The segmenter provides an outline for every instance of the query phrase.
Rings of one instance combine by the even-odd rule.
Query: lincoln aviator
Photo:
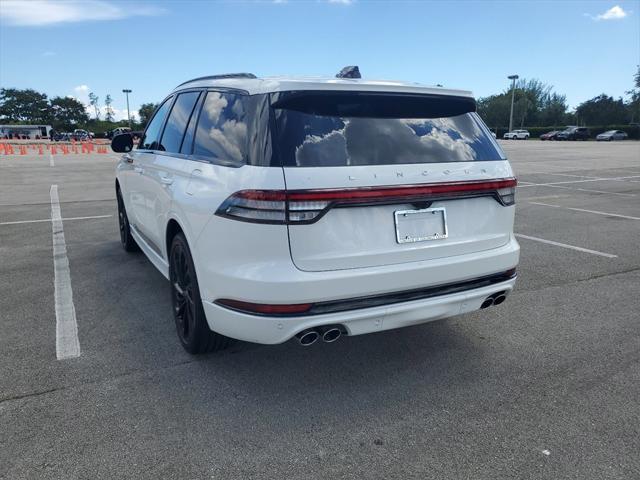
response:
[[[303,345],[419,324],[501,304],[514,288],[520,249],[513,233],[516,178],[502,150],[476,112],[476,103],[470,92],[401,82],[365,80],[354,74],[323,78],[259,78],[249,73],[200,77],[177,86],[158,106],[137,144],[128,132],[113,138],[112,149],[122,154],[116,170],[115,184],[121,241],[125,251],[141,250],[168,281],[178,338],[185,349],[192,354],[222,349],[233,339],[275,345],[295,338]]]

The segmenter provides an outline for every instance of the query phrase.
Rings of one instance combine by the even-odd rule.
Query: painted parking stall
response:
[[[292,477],[317,478],[338,477],[340,469],[356,458],[363,478],[392,472],[398,464],[419,476],[436,465],[444,474],[479,475],[501,469],[525,477],[626,478],[639,468],[634,420],[640,413],[636,399],[640,394],[636,291],[640,281],[640,183],[640,142],[560,144],[530,141],[502,142],[520,184],[516,194],[516,234],[522,250],[516,289],[504,304],[444,321],[390,332],[350,338],[304,350],[294,342],[268,347],[239,343],[226,352],[193,359],[176,342],[167,282],[142,255],[126,255],[120,248],[112,179],[118,154],[55,152],[51,167],[48,149],[0,156],[0,262],[3,285],[0,310],[0,430],[9,439],[0,450],[0,475],[9,478],[65,477],[70,471],[97,478],[161,476],[240,478],[263,476],[287,468]]]

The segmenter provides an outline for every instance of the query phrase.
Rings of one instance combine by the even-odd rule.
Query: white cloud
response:
[[[596,21],[605,20],[619,20],[624,18],[628,16],[627,12],[623,10],[623,8],[618,5],[616,5],[611,8],[603,13],[595,16],[588,14],[584,14],[587,16]]]
[[[90,91],[89,87],[85,84],[77,86],[73,89],[74,93],[73,98],[77,99],[78,100],[82,103],[86,105],[88,105],[89,101],[89,99],[88,95]]]
[[[353,1],[355,0],[328,0],[328,3],[332,4],[336,4],[349,5],[355,2]]]
[[[64,23],[109,20],[115,20],[133,16],[147,16],[165,13],[164,9],[149,5],[130,3],[115,4],[104,0],[70,0],[66,1],[56,0],[2,0],[2,8],[0,8],[0,18],[11,25],[24,26],[40,26]]]
[[[50,51],[45,51],[43,52],[42,52],[41,56],[45,57],[49,57],[56,56],[57,54],[56,52]]]

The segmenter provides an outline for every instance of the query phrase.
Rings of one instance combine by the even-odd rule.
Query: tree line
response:
[[[89,92],[89,105],[90,115],[85,105],[75,98],[58,96],[50,98],[45,94],[32,89],[0,88],[0,124],[35,124],[50,125],[58,131],[70,131],[76,128],[83,128],[93,131],[98,134],[111,130],[119,126],[128,126],[128,119],[116,121],[112,105],[112,97],[108,93],[104,99],[104,119],[98,96],[93,92]],[[135,117],[136,112],[132,112],[132,126],[134,130],[143,129],[156,107],[155,103],[142,104]]]
[[[603,93],[582,103],[573,111],[569,111],[566,96],[553,91],[553,87],[535,79],[521,79],[516,83],[514,91],[514,126],[519,128],[540,127],[559,127],[565,125],[601,126],[614,125],[626,125],[640,122],[640,65],[634,77],[633,88],[627,92],[628,99],[616,99]],[[87,113],[87,109],[83,103],[71,97],[58,97],[48,98],[46,94],[30,89],[1,88],[0,93],[0,124],[47,124],[60,131],[67,131],[76,128],[87,128],[98,134],[129,124],[127,120],[115,121],[112,106],[112,98],[108,93],[104,100],[105,107],[103,120],[98,96],[94,92],[89,93],[89,105],[93,112],[93,118]],[[478,99],[477,108],[479,114],[491,129],[506,129],[509,124],[512,90],[508,89],[501,93]],[[137,118],[132,118],[133,130],[143,129],[158,105],[153,103],[142,104],[137,113]]]
[[[628,99],[620,98],[616,99],[603,93],[582,103],[573,111],[569,111],[566,96],[553,91],[553,87],[535,79],[521,79],[516,83],[514,91],[514,128],[545,127],[560,127],[566,125],[593,126],[626,125],[640,122],[640,65],[634,77],[633,89],[627,91]],[[507,129],[509,125],[512,91],[510,87],[501,93],[478,99],[477,108],[479,114],[491,129]]]

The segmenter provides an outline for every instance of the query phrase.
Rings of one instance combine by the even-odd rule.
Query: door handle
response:
[[[133,159],[134,160],[132,156],[128,154],[124,154],[122,157],[122,160],[127,163],[133,163]]]
[[[169,176],[160,176],[160,182],[164,185],[171,185],[173,182],[173,178]]]
[[[144,171],[144,169],[140,167],[136,167],[138,166],[134,167],[134,171],[137,173],[142,174]]]

